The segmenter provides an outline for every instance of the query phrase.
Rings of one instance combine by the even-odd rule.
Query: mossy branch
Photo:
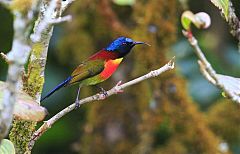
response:
[[[229,0],[229,12],[228,19],[228,23],[231,29],[231,31],[230,31],[233,36],[237,38],[239,43],[239,48],[240,46],[240,21],[238,17],[236,16],[234,7],[231,1],[232,0]]]
[[[238,41],[238,47],[240,53],[240,21],[235,12],[235,9],[231,0],[228,0],[228,11],[227,22],[230,28],[230,32]],[[221,13],[222,17],[225,18],[223,13]]]
[[[106,90],[106,94],[100,93],[98,93],[92,96],[79,100],[79,103],[80,105],[91,102],[105,99],[110,96],[116,94],[123,92],[123,89],[148,79],[151,78],[156,77],[165,72],[169,70],[175,69],[174,68],[174,58],[171,60],[166,64],[160,68],[156,70],[150,72],[142,76],[123,84],[121,84],[121,81],[116,84],[113,88],[107,91]],[[30,150],[34,145],[37,139],[38,140],[41,136],[42,134],[52,127],[52,125],[56,122],[61,118],[67,114],[75,109],[75,103],[73,103],[58,113],[48,120],[44,122],[44,124],[34,133],[30,142],[29,146]]]
[[[52,23],[55,19],[59,20],[64,9],[62,7],[64,2],[65,7],[70,5],[70,1],[54,0],[48,1],[50,0],[40,0],[41,4],[37,6],[39,10],[38,16],[33,29],[33,34],[30,35],[32,41],[32,45],[29,51],[31,50],[31,54],[28,65],[28,69],[27,74],[23,81],[23,90],[38,101],[40,100],[42,89],[44,82],[44,72],[45,68],[48,49],[49,43],[52,36],[53,28],[56,23]],[[30,153],[31,149],[28,149],[28,144],[32,134],[35,130],[36,122],[28,122],[15,119],[14,124],[12,128],[9,136],[11,140],[15,145],[17,153]],[[23,5],[18,4],[20,5],[16,5],[16,9]],[[27,36],[22,34],[22,38]],[[21,0],[17,2],[22,2]],[[20,136],[22,137],[15,137]]]
[[[31,7],[24,11],[26,12],[19,11],[19,9],[16,9],[12,8],[12,12],[14,16],[14,35],[13,39],[12,48],[11,50],[5,57],[9,64],[6,82],[8,86],[7,87],[4,91],[2,106],[0,109],[0,142],[7,134],[12,121],[13,115],[13,109],[14,105],[15,105],[17,92],[19,89],[18,82],[19,84],[19,79],[21,75],[22,69],[28,58],[31,50],[29,43],[28,45],[28,40],[25,36],[29,33],[29,29],[30,23],[34,20],[33,16],[27,16],[30,14],[34,14],[38,1],[36,1],[33,3],[31,2],[29,6]],[[1,3],[4,2],[8,2],[6,1],[1,1]]]

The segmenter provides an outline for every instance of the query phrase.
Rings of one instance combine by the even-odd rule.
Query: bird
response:
[[[78,83],[79,85],[75,102],[75,107],[77,108],[80,106],[79,101],[79,97],[80,89],[85,86],[97,85],[97,84],[102,82],[108,79],[116,70],[119,66],[125,56],[130,53],[131,50],[135,45],[144,44],[151,46],[147,43],[143,42],[135,41],[130,38],[125,37],[121,36],[123,37],[119,37],[110,43],[107,47],[102,49],[88,58],[88,59],[79,64],[69,77],[68,77],[49,92],[39,101],[41,102],[63,87],[65,87],[76,84]],[[99,88],[104,92],[106,92],[103,88]]]

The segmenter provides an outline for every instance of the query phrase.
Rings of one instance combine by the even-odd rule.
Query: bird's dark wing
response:
[[[70,80],[69,84],[72,84],[83,80],[94,76],[100,73],[104,70],[104,60],[99,59],[97,60],[91,60],[84,62],[77,67],[73,72],[71,75],[72,77],[71,82]]]

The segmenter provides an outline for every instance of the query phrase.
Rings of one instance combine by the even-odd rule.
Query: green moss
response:
[[[13,122],[13,126],[9,135],[10,140],[13,142],[15,149],[17,154],[23,154],[30,153],[30,151],[28,149],[28,144],[32,135],[33,130],[34,131],[36,124],[36,122],[32,122],[26,121],[16,120],[16,118]]]
[[[173,131],[171,127],[170,122],[168,118],[164,118],[164,119],[156,129],[153,133],[155,134],[153,134],[154,138],[154,144],[153,142],[154,146],[158,147],[156,146],[164,145],[164,143],[165,143],[171,138]]]
[[[240,144],[240,123],[239,108],[239,104],[235,103],[234,103],[230,100],[223,99],[219,101],[218,101],[212,106],[210,107],[208,112],[207,113],[207,118],[206,118],[211,129],[219,136],[231,146],[229,147],[234,147],[236,143]]]
[[[41,43],[35,43],[33,46],[32,51],[33,49],[32,54],[33,54],[37,57],[35,58],[40,58],[43,50],[44,50],[44,44],[40,42]]]

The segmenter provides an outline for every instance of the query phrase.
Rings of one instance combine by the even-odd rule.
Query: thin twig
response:
[[[216,77],[216,73],[215,71],[212,67],[211,65],[206,58],[201,50],[200,46],[199,48],[198,42],[191,32],[189,31],[184,31],[183,29],[183,35],[188,38],[189,43],[190,43],[195,50],[195,52],[199,58],[202,63],[202,65],[203,63],[207,71],[211,76],[214,80],[216,80],[215,75]]]
[[[166,64],[162,67],[156,70],[149,72],[149,73],[135,79],[123,84],[120,83],[122,82],[117,83],[114,87],[106,92],[106,94],[99,93],[89,97],[79,100],[79,104],[81,105],[86,103],[95,101],[102,100],[112,95],[117,94],[123,91],[124,88],[128,87],[143,81],[148,79],[151,78],[158,76],[164,72],[171,70],[174,68],[174,58],[171,60]],[[42,134],[48,130],[52,125],[65,115],[75,109],[75,103],[73,103],[58,113],[48,120],[44,122],[44,123],[33,135],[29,145],[30,148],[34,145],[35,141],[40,138]]]
[[[68,22],[72,20],[72,16],[70,15],[66,15],[68,16],[58,17],[60,18],[53,19],[50,21],[48,22],[51,24],[58,24],[64,22],[68,21],[66,22]]]
[[[199,63],[201,73],[205,76],[205,78],[213,84],[216,85],[216,81],[212,78],[206,70],[205,66],[199,59],[198,61],[198,65]]]
[[[195,50],[195,52],[197,55],[199,59],[199,63],[201,71],[205,78],[210,82],[224,91],[226,95],[234,101],[240,103],[240,97],[238,94],[238,89],[234,88],[235,89],[228,88],[231,87],[224,79],[228,78],[226,77],[228,76],[221,75],[216,73],[216,72],[212,67],[211,65],[207,60],[198,44],[198,42],[191,32],[192,31],[184,31],[183,29],[183,35],[187,38],[189,42]],[[233,77],[230,77],[230,79],[232,78],[233,80]],[[236,77],[235,79],[237,79]],[[229,78],[228,79],[229,81]]]

